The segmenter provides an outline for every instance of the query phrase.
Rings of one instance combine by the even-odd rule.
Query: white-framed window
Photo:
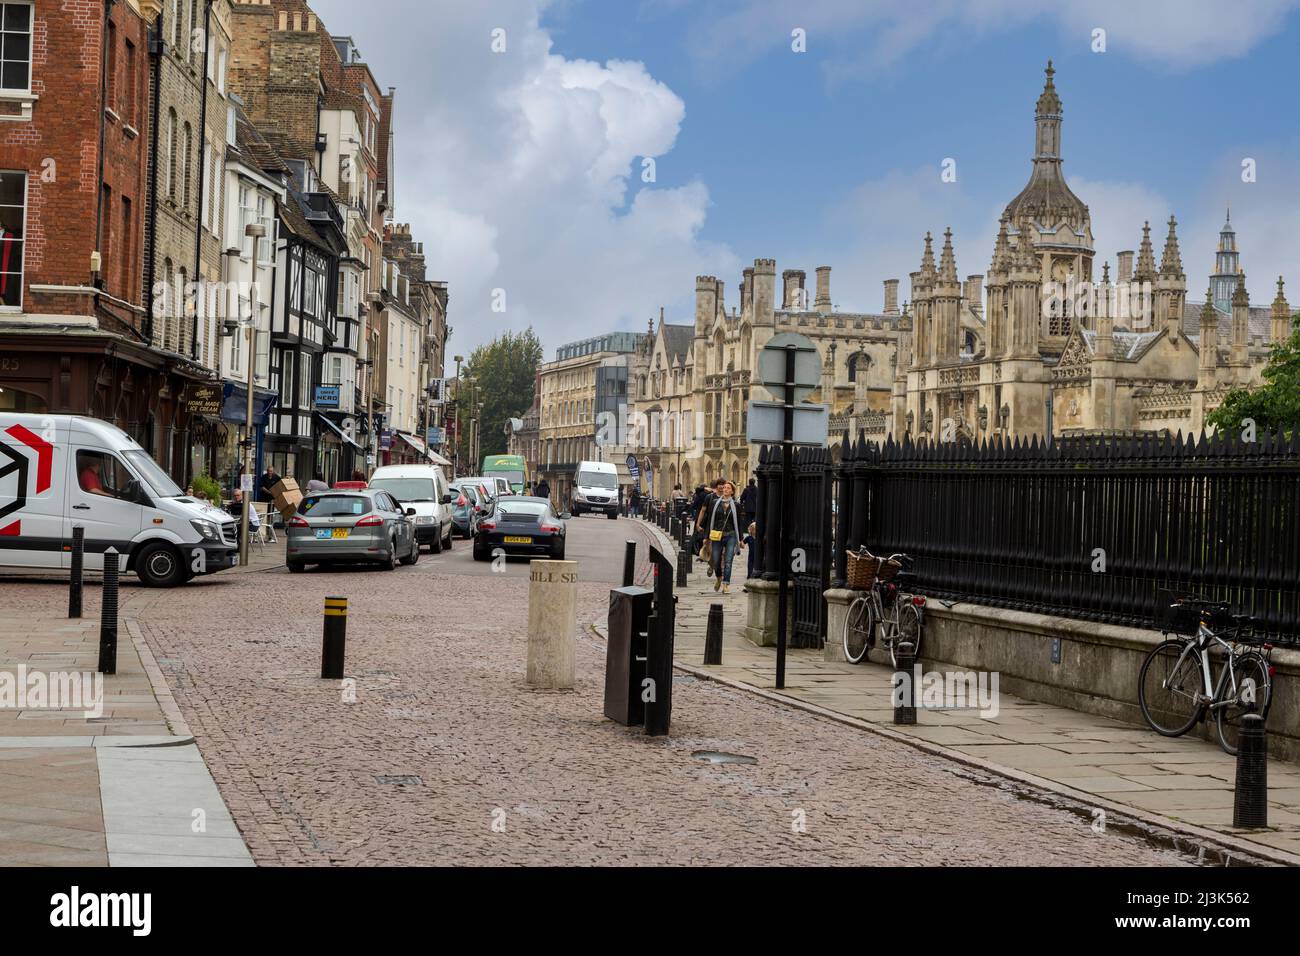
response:
[[[310,407],[312,398],[311,389],[311,357],[309,353],[299,351],[298,355],[299,371],[299,392],[296,406],[302,408]]]
[[[30,2],[0,3],[0,89],[9,92],[30,92],[31,76],[31,50],[33,7]]]
[[[226,80],[228,52],[224,46],[220,49],[217,59],[218,61],[217,66],[216,83],[218,92],[224,95],[226,91]]]
[[[256,221],[265,229],[265,235],[259,244],[258,257],[259,264],[263,266],[269,266],[273,261],[276,242],[276,218],[274,214],[274,198],[259,192],[257,198]]]
[[[326,371],[323,380],[323,384],[343,385],[343,359],[341,355],[328,355],[326,365]]]
[[[27,197],[27,174],[22,171],[0,171],[0,307],[21,308],[22,300],[25,226],[25,216]]]

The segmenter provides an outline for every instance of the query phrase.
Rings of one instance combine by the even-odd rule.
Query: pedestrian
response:
[[[533,491],[533,496],[550,500],[551,492],[549,484],[544,477],[535,484]]]
[[[747,527],[755,516],[757,497],[756,481],[752,476],[739,496],[739,511],[743,524]]]
[[[236,488],[233,493],[232,499],[227,509],[228,513],[242,526],[243,519],[244,495],[242,489]],[[250,538],[256,534],[260,527],[260,518],[256,508],[250,501],[249,512],[250,519],[249,528],[249,534]]]
[[[320,473],[316,473],[307,483],[306,491],[309,493],[316,493],[329,490],[329,486],[324,480]]]
[[[359,468],[354,468],[351,473],[351,480],[356,481],[365,482],[366,478],[364,472]]]
[[[694,544],[695,550],[699,552],[702,559],[708,562],[708,575],[712,576],[714,572],[714,566],[712,558],[712,549],[708,545],[707,534],[708,530],[707,523],[708,514],[713,504],[718,498],[720,489],[726,482],[726,478],[716,478],[712,485],[712,490],[707,490],[701,504],[695,512],[695,522],[696,532]]]
[[[269,462],[260,480],[260,500],[268,502],[273,500],[273,495],[271,489],[282,479]]]
[[[641,496],[639,486],[633,486],[630,492],[629,497],[630,512],[634,515],[638,513],[640,508]]]
[[[734,485],[729,480],[721,479],[716,487],[716,496],[708,507],[707,532],[711,548],[711,566],[714,578],[714,590],[729,593],[732,565],[737,548],[746,546],[740,539],[741,526],[735,495]]]
[[[743,543],[747,551],[747,578],[753,578],[756,554],[756,522],[750,522],[747,527],[747,533],[743,540]]]
[[[672,501],[672,514],[680,519],[685,512],[689,511],[690,502],[680,483],[674,485],[671,495]]]

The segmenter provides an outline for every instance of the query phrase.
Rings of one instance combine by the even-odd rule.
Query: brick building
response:
[[[6,50],[0,85],[0,409],[90,414],[117,424],[152,451],[156,450],[157,427],[180,384],[175,360],[151,350],[151,320],[144,301],[142,211],[145,201],[150,134],[147,14],[156,14],[157,3],[80,0],[41,4],[0,2],[0,25]]]

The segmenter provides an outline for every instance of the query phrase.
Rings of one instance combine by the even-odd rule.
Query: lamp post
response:
[[[461,422],[460,415],[462,405],[461,380],[461,365],[464,356],[455,355],[454,360],[456,364],[456,439],[452,444],[454,458],[453,469],[457,476],[461,475],[459,459],[459,442]]]
[[[266,235],[266,228],[260,224],[247,224],[244,231],[246,236],[252,238],[252,254],[250,269],[253,281],[250,286],[250,312],[247,328],[248,351],[246,356],[247,366],[246,424],[245,437],[246,443],[244,477],[241,481],[241,490],[243,495],[242,520],[240,534],[240,566],[246,566],[249,562],[249,535],[251,502],[255,461],[255,442],[253,437],[254,417],[254,376],[257,310],[257,285],[258,241]],[[244,483],[248,484],[248,489],[242,489]]]

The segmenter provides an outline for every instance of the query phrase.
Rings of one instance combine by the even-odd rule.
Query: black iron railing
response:
[[[1221,434],[1213,438],[1102,437],[965,444],[870,443],[844,440],[842,458],[820,487],[827,503],[834,494],[837,514],[833,532],[824,517],[818,525],[822,540],[836,542],[831,584],[844,581],[844,553],[864,544],[876,553],[905,552],[913,556],[920,590],[934,597],[1133,626],[1158,627],[1163,611],[1163,591],[1185,592],[1231,603],[1235,613],[1257,617],[1280,643],[1300,643],[1300,433],[1287,438],[1265,433],[1252,443]],[[811,611],[796,601],[797,631],[811,627]],[[799,541],[805,542],[816,516],[801,509]],[[766,505],[779,498],[779,482],[769,479],[763,488]],[[771,452],[760,455],[760,485],[773,469]],[[766,552],[765,573],[776,561],[773,542]],[[814,494],[813,479],[798,487]]]

